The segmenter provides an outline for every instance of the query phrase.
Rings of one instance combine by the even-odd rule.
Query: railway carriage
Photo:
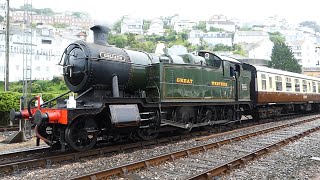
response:
[[[297,111],[299,112],[314,111],[319,110],[320,98],[320,78],[313,77],[301,74],[284,71],[270,68],[264,66],[244,65],[249,69],[251,69],[252,73],[252,77],[257,79],[254,81],[252,81],[252,89],[251,94],[252,100],[256,107],[258,111],[258,115],[262,118],[273,116],[278,116],[282,114],[292,113]]]

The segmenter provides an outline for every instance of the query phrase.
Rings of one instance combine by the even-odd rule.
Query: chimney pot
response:
[[[105,26],[98,25],[94,26],[90,28],[94,33],[94,43],[102,45],[108,45],[107,41],[108,39],[108,33],[110,32],[110,28],[109,28]]]

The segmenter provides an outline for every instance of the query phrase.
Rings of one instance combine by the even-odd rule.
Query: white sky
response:
[[[286,18],[290,23],[299,23],[306,20],[320,22],[320,18],[319,7],[320,1],[310,0],[299,1],[295,0],[288,1],[288,0],[214,0],[184,0],[186,1],[178,0],[108,0],[110,1],[102,0],[10,0],[10,5],[13,7],[20,7],[24,2],[32,3],[34,8],[50,8],[57,12],[68,11],[73,11],[88,12],[97,23],[110,24],[117,20],[124,15],[130,15],[134,17],[140,17],[146,19],[150,19],[161,16],[169,16],[174,14],[178,14],[183,18],[188,18],[194,20],[207,20],[211,15],[220,14],[226,15],[228,19],[235,18],[246,20],[262,20],[269,16],[277,15],[280,17]]]

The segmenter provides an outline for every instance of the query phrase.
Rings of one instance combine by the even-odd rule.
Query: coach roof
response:
[[[286,76],[299,78],[311,80],[320,81],[320,78],[309,76],[302,74],[295,73],[281,70],[277,69],[270,68],[263,66],[253,65],[256,69],[257,72],[264,72],[273,74],[282,75]]]

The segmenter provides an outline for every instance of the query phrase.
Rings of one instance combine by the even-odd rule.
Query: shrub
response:
[[[9,111],[14,108],[14,109],[19,110],[20,99],[21,95],[20,93],[10,92],[1,92],[0,95],[0,123],[3,127],[4,126],[9,124]]]

